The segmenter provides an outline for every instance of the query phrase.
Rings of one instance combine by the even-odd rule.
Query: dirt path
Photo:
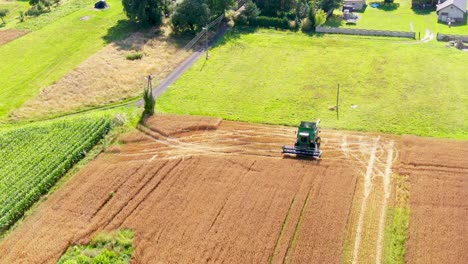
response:
[[[426,29],[425,35],[423,39],[420,40],[421,43],[425,43],[429,42],[433,40],[435,36],[435,34],[428,29]]]
[[[349,238],[348,255],[345,251],[345,259],[351,259],[350,263],[372,262],[381,263],[386,214],[387,208],[391,193],[391,188],[392,166],[397,154],[394,141],[390,139],[377,136],[373,137],[355,136],[344,135],[341,144],[341,148],[345,155],[355,161],[356,167],[362,177],[359,178],[358,185],[362,187],[357,189],[353,206],[354,220],[351,220],[348,233]]]
[[[0,30],[0,46],[10,42],[16,39],[25,35],[31,31],[24,30],[8,29],[6,30]]]

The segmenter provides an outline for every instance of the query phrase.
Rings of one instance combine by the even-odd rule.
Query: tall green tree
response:
[[[252,2],[252,0],[248,0],[245,5],[245,7],[238,17],[238,21],[242,24],[255,24],[255,22],[260,13],[260,11],[257,7],[255,3]]]
[[[222,14],[226,11],[225,10],[235,5],[236,1],[237,0],[208,0],[207,3],[212,15],[216,15],[217,16]]]
[[[258,7],[261,11],[261,14],[265,16],[282,16],[292,10],[295,6],[297,2],[296,0],[254,0],[254,2]]]
[[[185,0],[177,6],[174,13],[171,18],[171,20],[173,27],[176,31],[182,32],[190,30],[192,32],[198,31],[200,30],[209,23],[210,15],[210,10],[207,4],[204,0]]]
[[[323,11],[327,12],[331,10],[339,8],[343,3],[345,1],[341,0],[319,0],[318,3],[318,8],[323,10]]]
[[[307,18],[308,18],[310,22],[312,27],[316,26],[315,25],[315,21],[316,7],[316,3],[315,1],[311,1],[307,4],[309,5],[308,15],[307,13]]]
[[[296,15],[298,19],[303,19],[307,17],[310,7],[308,2],[305,0],[301,0],[296,3],[296,7],[295,9]]]
[[[163,12],[164,4],[162,0],[122,0],[124,11],[129,19],[134,21],[138,23],[141,27],[158,26],[162,24],[163,18]]]

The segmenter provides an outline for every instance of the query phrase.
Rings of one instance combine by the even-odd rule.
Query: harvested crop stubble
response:
[[[0,245],[1,264],[21,261],[38,263],[57,260],[70,243],[86,243],[97,231],[124,228],[135,230],[135,263],[199,263],[204,262],[251,263],[282,262],[286,256],[294,264],[302,261],[319,263],[340,261],[344,236],[356,180],[356,173],[344,157],[337,155],[320,162],[281,158],[280,145],[274,141],[291,140],[293,129],[277,126],[266,126],[222,121],[215,130],[202,130],[182,133],[172,137],[166,137],[149,128],[144,136],[137,131],[125,136],[122,141],[131,143],[118,146],[119,151],[108,152],[92,162],[38,208],[37,213],[32,216]],[[182,131],[192,121],[200,125],[212,123],[193,120],[182,117],[172,119],[179,127],[171,127],[171,131]],[[271,143],[265,143],[265,138],[271,138]]]
[[[421,138],[406,136],[402,139],[400,174],[409,176],[411,186],[410,205],[410,219],[409,238],[407,248],[406,261],[410,263],[468,263],[468,228],[468,163],[466,157],[468,146],[468,141],[459,141]]]

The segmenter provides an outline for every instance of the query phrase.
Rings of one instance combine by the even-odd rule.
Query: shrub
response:
[[[246,25],[249,24],[255,26],[257,17],[260,13],[260,11],[257,6],[257,5],[250,0],[245,4],[245,8],[238,17],[237,16],[236,22],[242,25]]]
[[[302,20],[301,30],[304,32],[308,32],[312,30],[313,29],[313,25],[309,19],[310,18],[306,18]]]
[[[276,29],[280,28],[283,29],[290,29],[289,22],[287,18],[279,18],[271,17],[259,16],[256,21],[256,26],[270,28],[268,27],[273,27]]]
[[[134,53],[133,53],[126,55],[126,59],[129,60],[139,60],[143,58],[144,54],[140,52],[136,52]]]
[[[144,101],[144,108],[143,117],[150,116],[154,114],[155,102],[152,92],[151,82],[150,81],[148,87],[144,89],[143,97]]]
[[[315,24],[316,26],[320,26],[324,24],[326,21],[326,15],[325,11],[321,10],[318,10],[315,16]]]
[[[18,18],[20,22],[24,22],[25,18],[25,15],[23,11],[20,11],[19,13],[19,17]]]
[[[9,12],[9,10],[7,9],[0,9],[0,18],[2,21],[4,25],[6,23],[4,19],[7,15]]]

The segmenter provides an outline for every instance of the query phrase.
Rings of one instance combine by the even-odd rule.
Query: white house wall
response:
[[[465,14],[462,11],[455,7],[451,5],[439,11],[439,20],[442,21],[447,22],[443,20],[443,13],[448,13],[448,17],[451,18],[463,19]]]

